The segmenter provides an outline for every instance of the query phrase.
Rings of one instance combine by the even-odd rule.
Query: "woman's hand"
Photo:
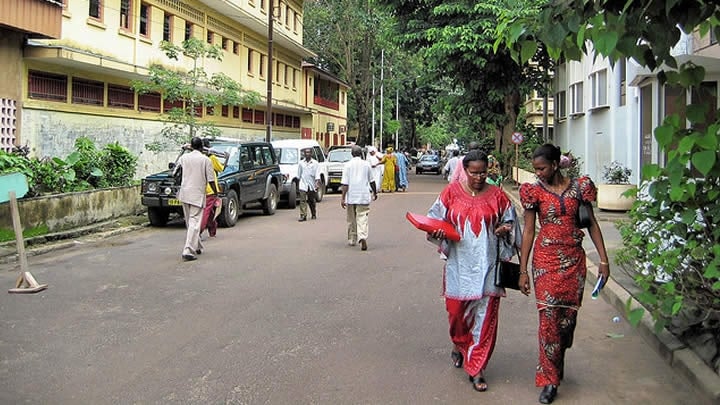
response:
[[[434,231],[431,234],[432,237],[438,239],[445,239],[446,237],[444,230],[438,229]]]
[[[524,295],[528,296],[530,292],[530,289],[529,276],[527,272],[523,273],[521,273],[519,278],[519,282],[518,282],[520,290]]]
[[[610,272],[609,263],[603,262],[601,261],[598,268],[599,273],[602,278],[606,283],[609,278]]]
[[[502,224],[498,226],[495,230],[495,234],[498,236],[504,236],[508,234],[509,234],[512,229],[512,225],[508,223],[504,224]]]

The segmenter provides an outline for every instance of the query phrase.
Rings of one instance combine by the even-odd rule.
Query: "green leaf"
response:
[[[665,147],[671,143],[674,131],[673,127],[665,124],[657,127],[654,132],[655,132],[655,137],[660,147]]]
[[[688,120],[693,123],[704,123],[706,120],[706,113],[708,108],[708,104],[692,104],[688,105],[686,111]]]
[[[628,321],[632,326],[637,327],[641,320],[644,315],[645,311],[643,308],[636,308],[632,310],[631,310],[626,314],[627,316]]]
[[[711,171],[716,162],[716,151],[707,150],[705,151],[701,151],[693,154],[691,159],[693,166],[705,176]]]
[[[594,46],[602,55],[606,56],[610,54],[615,48],[618,41],[618,34],[613,31],[603,31],[598,34],[594,41]]]
[[[521,42],[521,62],[524,63],[530,60],[535,54],[538,46],[536,42],[527,40]]]

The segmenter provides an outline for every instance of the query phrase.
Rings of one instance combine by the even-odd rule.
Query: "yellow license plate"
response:
[[[340,180],[342,179],[335,178],[331,178],[330,181],[330,183],[340,183]]]
[[[169,199],[168,201],[168,205],[173,206],[180,206],[181,204],[181,202],[177,199]]]

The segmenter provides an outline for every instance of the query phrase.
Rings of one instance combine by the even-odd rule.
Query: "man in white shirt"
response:
[[[300,217],[298,221],[302,222],[307,220],[307,209],[309,204],[311,214],[311,219],[316,219],[316,208],[317,190],[320,184],[320,173],[318,161],[312,158],[312,149],[307,148],[303,150],[303,159],[299,161],[298,169],[300,200]]]
[[[177,196],[182,204],[187,229],[185,245],[181,255],[184,261],[196,260],[196,255],[202,253],[202,245],[200,239],[201,222],[203,211],[206,201],[206,188],[209,183],[215,195],[219,192],[212,163],[208,157],[202,153],[203,145],[202,139],[198,137],[193,137],[190,144],[192,152],[183,154],[178,161],[174,171],[182,170],[181,186]]]
[[[448,182],[452,182],[452,176],[460,161],[459,154],[459,150],[453,150],[452,153],[453,156],[449,159],[443,169],[448,180]]]
[[[362,251],[367,250],[367,241],[369,229],[368,218],[372,192],[372,200],[377,200],[377,191],[373,173],[370,163],[362,159],[362,150],[359,146],[354,145],[351,150],[352,159],[346,163],[343,169],[341,181],[341,204],[342,208],[347,210],[348,236],[348,244],[354,247],[359,240]]]

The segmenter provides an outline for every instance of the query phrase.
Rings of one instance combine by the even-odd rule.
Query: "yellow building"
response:
[[[168,59],[158,46],[164,40],[179,44],[190,36],[220,46],[223,54],[222,60],[202,60],[202,66],[209,75],[222,72],[241,84],[244,89],[258,92],[263,97],[259,105],[206,107],[197,112],[205,119],[212,120],[225,136],[241,139],[265,139],[267,131],[267,80],[272,80],[272,139],[310,137],[320,140],[326,145],[340,143],[340,129],[347,127],[346,84],[334,86],[335,95],[315,94],[318,89],[326,91],[328,86],[318,88],[317,84],[340,82],[318,69],[304,68],[302,60],[314,54],[302,46],[303,0],[7,0],[16,4],[46,3],[60,10],[61,36],[35,36],[23,41],[23,35],[14,35],[14,42],[0,41],[3,55],[11,55],[20,91],[8,95],[17,102],[17,123],[14,144],[28,144],[35,156],[65,156],[72,150],[75,139],[81,136],[90,137],[98,147],[116,141],[139,157],[138,177],[165,167],[171,154],[160,156],[145,149],[145,145],[157,140],[163,127],[162,113],[174,107],[159,94],[138,94],[131,89],[131,81],[147,79],[149,65],[158,64],[172,68],[190,70],[192,61],[181,55],[177,61]],[[268,58],[268,11],[274,9],[272,58]],[[272,63],[272,78],[267,77],[268,63]],[[328,106],[327,100],[338,100],[338,105]],[[4,29],[0,36],[6,38]]]

